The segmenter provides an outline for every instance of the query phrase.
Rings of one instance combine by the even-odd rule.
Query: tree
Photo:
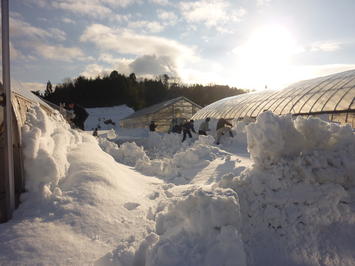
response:
[[[109,74],[110,79],[118,79],[119,77],[119,73],[115,70],[113,70],[110,74],[110,76]]]
[[[52,85],[50,81],[48,81],[46,87],[46,91],[45,89],[44,96],[47,97],[48,97],[53,94],[53,92]]]

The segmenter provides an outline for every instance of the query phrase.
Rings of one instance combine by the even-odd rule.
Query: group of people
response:
[[[194,128],[194,120],[189,120],[184,119],[183,122],[179,122],[177,118],[173,119],[170,126],[169,133],[174,133],[183,134],[182,142],[186,141],[186,137],[192,138],[191,131],[196,134],[203,135],[207,136],[207,132],[210,131],[209,124],[210,118],[208,117],[200,124],[199,129],[197,134]],[[222,136],[228,133],[233,138],[233,134],[231,130],[232,124],[225,119],[224,118],[220,118],[217,123],[216,129],[217,135],[216,140],[216,144],[219,145]],[[149,126],[150,131],[155,131],[157,126],[152,120]]]

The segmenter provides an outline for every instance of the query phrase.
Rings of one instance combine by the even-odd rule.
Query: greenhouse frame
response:
[[[261,113],[267,110],[279,115],[288,114],[307,116],[327,116],[328,120],[344,124],[349,124],[355,128],[355,70],[351,70],[343,72],[308,80],[298,82],[280,90],[267,90],[243,94],[222,99],[207,106],[196,113],[192,118],[196,120],[203,119],[208,117],[215,118],[221,118],[242,120],[245,118],[255,118]]]
[[[13,191],[8,191],[9,189],[6,184],[6,169],[1,164],[0,171],[0,222],[4,222],[7,218],[6,215],[8,207],[6,195],[11,194],[14,198],[16,208],[20,202],[20,195],[25,189],[25,184],[22,153],[22,139],[21,128],[25,123],[28,109],[34,105],[38,105],[42,108],[49,114],[55,113],[55,111],[52,107],[27,89],[14,87],[12,90],[11,105],[12,103],[12,130],[13,152],[14,184]],[[1,103],[0,108],[0,160],[1,162],[5,161],[5,148],[4,115],[5,107]],[[0,95],[2,95],[3,88],[0,86]],[[0,96],[0,102],[4,101],[2,96]]]
[[[202,107],[190,100],[185,97],[181,96],[143,109],[139,110],[131,115],[125,118],[120,121],[120,126],[124,128],[144,128],[148,126],[151,121],[154,121],[157,126],[156,130],[158,131],[167,132],[170,127],[172,119],[190,119],[196,112],[202,108]]]

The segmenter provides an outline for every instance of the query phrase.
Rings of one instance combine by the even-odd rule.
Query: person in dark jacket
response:
[[[150,125],[149,126],[150,131],[155,131],[155,130],[157,126],[154,121],[151,121]]]
[[[81,129],[84,130],[84,123],[85,121],[89,115],[85,108],[75,103],[70,103],[68,106],[70,110],[73,110],[75,116],[72,120],[74,124],[76,127]]]
[[[196,132],[194,128],[194,120],[189,120],[191,121],[187,121],[182,125],[183,137],[182,142],[184,142],[186,138],[186,135],[190,136],[189,137],[189,138],[193,138],[192,137],[191,131],[193,131],[195,134]]]
[[[224,118],[220,118],[217,123],[216,130],[217,134],[216,143],[218,146],[220,142],[221,136],[228,132],[231,138],[232,136],[233,138],[233,134],[230,128],[234,126],[225,119]]]
[[[199,135],[203,135],[207,136],[207,131],[211,130],[209,128],[209,123],[210,119],[211,118],[207,117],[204,122],[201,123],[199,129],[198,133]]]

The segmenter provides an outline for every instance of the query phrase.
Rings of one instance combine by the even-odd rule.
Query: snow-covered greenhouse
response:
[[[2,163],[5,161],[5,136],[4,113],[5,113],[4,100],[2,96],[3,89],[1,86],[0,91],[0,109],[0,159],[1,163],[0,172],[0,223],[6,220],[5,214],[7,211],[7,194],[10,193],[14,197],[16,206],[19,204],[19,196],[25,190],[24,181],[22,151],[22,140],[21,127],[25,124],[28,108],[36,104],[40,106],[48,113],[53,113],[54,109],[48,104],[28,90],[14,87],[12,91],[12,127],[13,155],[14,182],[12,190],[7,187],[6,180],[6,170]]]
[[[241,120],[245,118],[256,118],[262,111],[269,110],[279,115],[284,114],[288,114],[308,116],[326,116],[327,120],[345,124],[349,124],[355,128],[355,70],[348,71],[308,80],[298,82],[280,90],[267,90],[243,94],[222,99],[207,106],[197,112],[192,118],[196,120],[208,117],[215,118],[223,117],[227,119],[236,119]]]
[[[124,128],[143,128],[148,126],[151,121],[154,121],[157,126],[157,131],[161,131],[165,132],[169,130],[171,123],[172,119],[190,119],[196,112],[202,108],[202,107],[190,100],[185,97],[181,96],[167,101],[156,104],[140,110],[125,118],[120,121],[120,126]]]

